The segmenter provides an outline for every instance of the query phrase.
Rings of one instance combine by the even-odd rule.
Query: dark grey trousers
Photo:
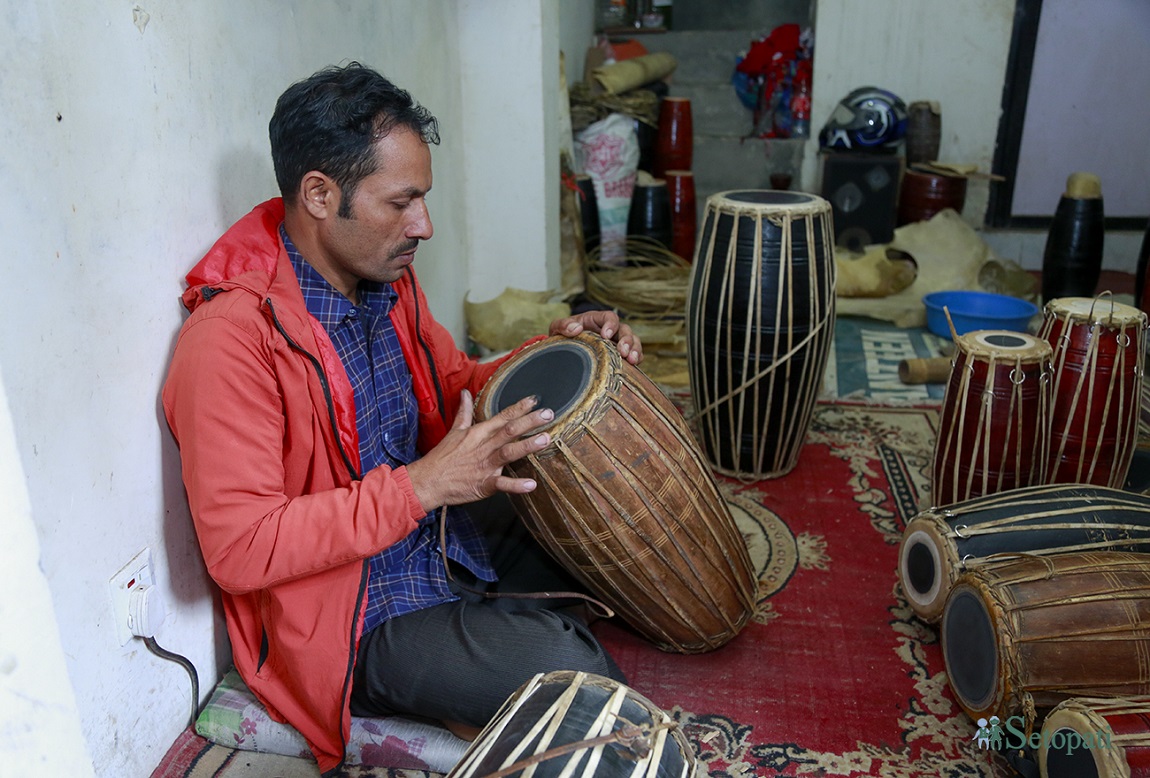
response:
[[[455,722],[480,727],[489,721],[508,697],[535,674],[561,670],[576,670],[598,674],[626,683],[621,672],[578,614],[583,610],[578,599],[488,599],[463,587],[500,592],[533,592],[582,591],[582,587],[555,563],[528,533],[503,495],[485,501],[473,515],[484,530],[499,582],[490,586],[454,564],[451,571],[458,583],[451,586],[461,599],[388,620],[361,637],[354,675],[350,709],[357,716],[401,714]]]

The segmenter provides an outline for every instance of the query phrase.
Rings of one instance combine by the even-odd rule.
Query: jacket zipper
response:
[[[451,421],[446,416],[446,405],[442,389],[430,348],[423,338],[418,292],[413,271],[409,265],[406,270],[412,289],[412,297],[415,307],[416,340],[423,349],[430,373],[437,398],[439,412],[446,428],[450,431]]]
[[[266,301],[275,327],[291,348],[305,357],[313,367],[322,386],[334,437],[338,449],[352,480],[362,480],[362,476],[356,470],[343,446],[335,413],[334,402],[326,375],[319,360],[290,337],[279,320],[270,297]],[[355,665],[355,651],[356,633],[365,599],[370,563],[368,559],[363,559],[361,575],[349,639],[350,650],[341,697],[345,708],[347,704]],[[343,740],[341,720],[339,737]],[[343,750],[348,745],[343,741]]]

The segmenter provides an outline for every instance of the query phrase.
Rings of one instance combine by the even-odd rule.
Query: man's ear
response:
[[[329,177],[321,172],[312,170],[306,173],[301,180],[299,194],[299,201],[312,217],[318,219],[334,218],[340,206],[341,192],[337,184]]]

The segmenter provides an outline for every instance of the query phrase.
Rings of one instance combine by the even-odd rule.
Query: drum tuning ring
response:
[[[953,529],[953,531],[957,537],[963,539],[967,539],[966,535],[962,534],[962,530],[968,529],[968,525],[956,525]]]
[[[1129,335],[1124,332],[1120,332],[1117,337],[1117,341],[1120,348],[1128,348],[1131,344],[1131,340]]]
[[[1022,384],[1026,378],[1025,374],[1016,367],[1011,369],[1010,376],[1011,383],[1017,386]]]

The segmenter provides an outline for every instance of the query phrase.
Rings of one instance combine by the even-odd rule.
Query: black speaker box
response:
[[[860,252],[866,245],[887,243],[891,241],[896,223],[899,191],[904,162],[901,155],[857,152],[821,152],[821,194],[832,206],[836,245]]]

